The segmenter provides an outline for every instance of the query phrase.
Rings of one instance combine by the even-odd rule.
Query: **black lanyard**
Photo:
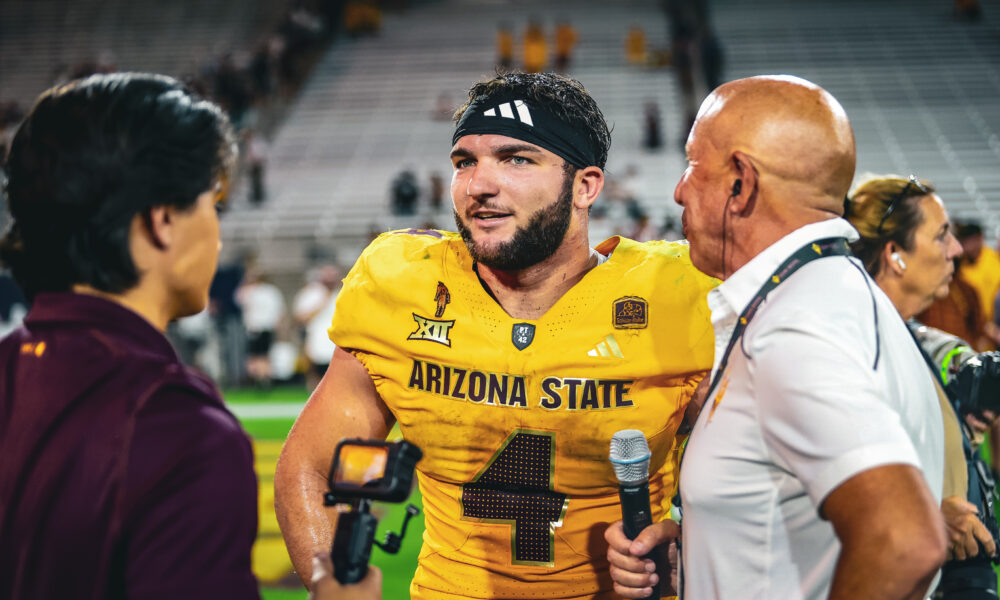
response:
[[[754,317],[769,293],[803,266],[813,260],[830,256],[853,256],[845,237],[832,237],[811,242],[795,252],[782,263],[765,282],[740,314],[721,361],[705,397],[705,404],[709,401],[727,367],[731,352],[747,327]],[[683,569],[680,575],[680,597],[683,598]],[[679,557],[681,554],[681,543],[679,537],[677,542]],[[680,492],[678,488],[675,504],[680,497]],[[682,461],[685,454],[682,450]]]
[[[853,256],[845,237],[833,237],[814,241],[802,247],[785,260],[764,283],[740,314],[721,361],[705,397],[707,403],[726,369],[731,352],[747,327],[754,317],[768,295],[772,291],[804,265],[816,259],[832,256]]]

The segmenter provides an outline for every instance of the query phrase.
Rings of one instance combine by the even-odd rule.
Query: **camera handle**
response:
[[[371,499],[358,499],[352,503],[353,511],[340,513],[330,555],[334,568],[335,578],[342,584],[358,583],[367,573],[373,543],[387,553],[394,554],[399,552],[409,521],[421,511],[411,503],[407,506],[400,534],[387,532],[383,544],[374,540],[378,519],[370,513]]]
[[[411,519],[419,514],[420,510],[413,504],[408,504],[406,508],[406,514],[404,518],[400,533],[398,535],[388,530],[385,535],[384,542],[373,541],[373,543],[386,553],[395,554],[399,552],[401,546],[402,540],[405,535],[408,524]]]
[[[334,568],[334,576],[343,585],[359,582],[367,574],[373,539],[377,525],[377,518],[370,513],[370,500],[363,499],[353,502],[353,511],[340,513],[330,555]]]

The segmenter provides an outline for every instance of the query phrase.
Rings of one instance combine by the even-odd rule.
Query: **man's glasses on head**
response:
[[[895,210],[900,201],[909,196],[911,191],[915,189],[921,193],[920,195],[925,195],[930,193],[928,189],[911,173],[905,186],[896,194],[892,198],[889,203],[886,211],[879,223],[877,229],[877,235],[881,235],[884,224]]]

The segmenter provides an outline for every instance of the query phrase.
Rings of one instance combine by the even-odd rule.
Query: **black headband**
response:
[[[463,136],[477,134],[498,134],[535,144],[563,158],[578,168],[597,165],[597,151],[584,134],[535,103],[519,99],[494,99],[478,100],[471,103],[457,125],[453,138],[453,145]]]

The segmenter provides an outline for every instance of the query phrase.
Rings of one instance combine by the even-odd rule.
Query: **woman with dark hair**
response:
[[[905,320],[915,329],[919,324],[911,320],[937,299],[947,296],[954,269],[954,260],[963,251],[953,234],[945,207],[930,183],[911,176],[907,179],[896,177],[874,177],[862,182],[845,201],[845,216],[860,233],[860,238],[851,245],[853,251]],[[947,459],[942,507],[950,539],[948,556],[935,597],[954,599],[996,598],[997,578],[990,565],[989,556],[996,553],[995,539],[983,521],[995,524],[990,503],[983,493],[970,440],[974,433],[959,423],[950,402],[942,402],[942,409],[945,422]],[[928,357],[928,364],[935,375],[940,394],[946,393],[944,376]],[[966,419],[976,429],[985,429],[987,425],[973,416]]]

